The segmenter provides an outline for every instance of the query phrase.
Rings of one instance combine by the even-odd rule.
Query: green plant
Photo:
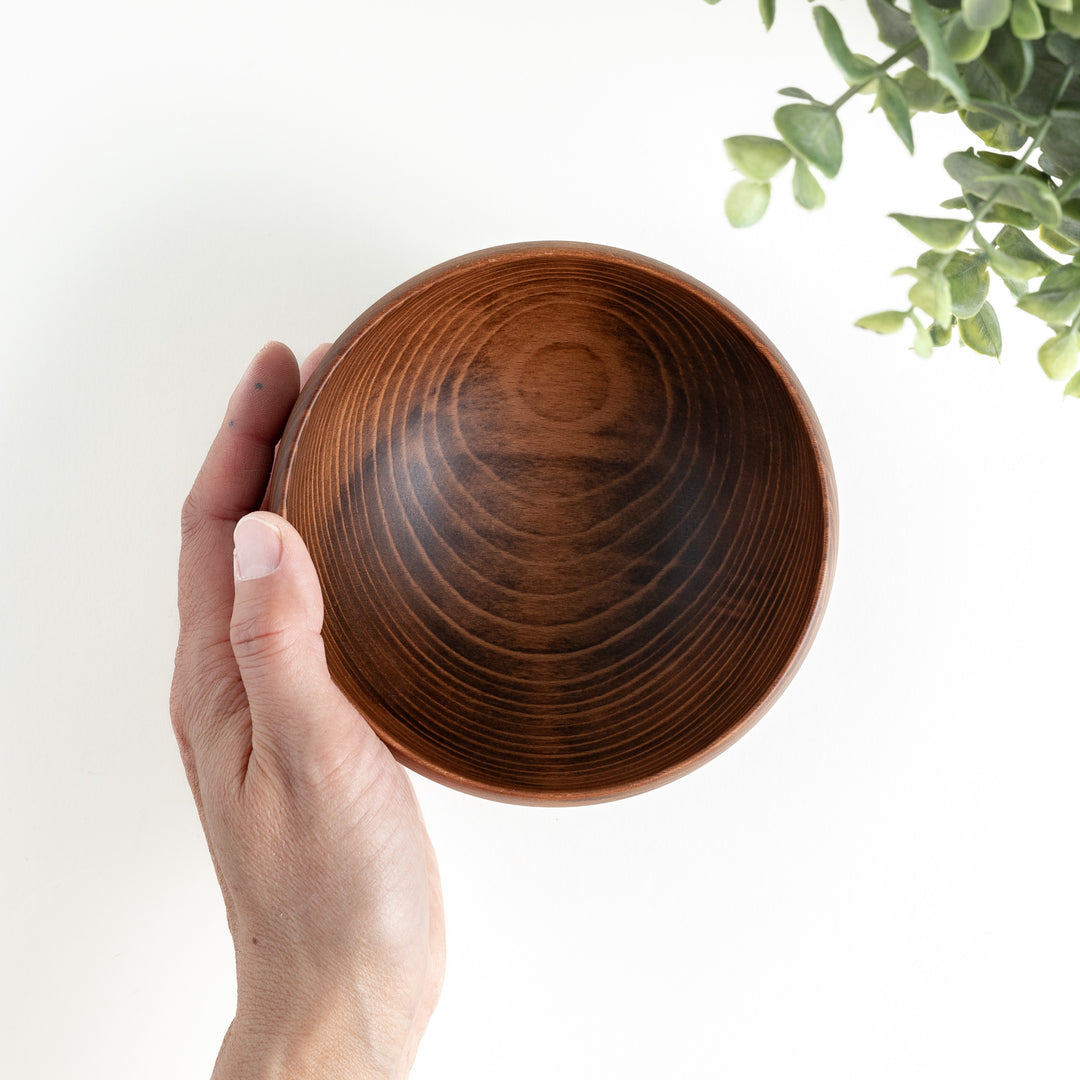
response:
[[[913,327],[915,353],[924,357],[950,341],[955,328],[962,342],[984,355],[1001,356],[1002,339],[998,317],[989,300],[991,272],[1003,282],[1019,308],[1044,321],[1052,333],[1038,351],[1039,363],[1050,378],[1065,381],[1064,395],[1080,396],[1080,109],[1080,0],[909,0],[906,9],[891,0],[865,0],[888,54],[881,61],[852,52],[834,15],[819,3],[812,10],[823,45],[848,85],[832,102],[824,102],[796,86],[778,91],[790,100],[774,113],[775,136],[742,135],[725,139],[726,153],[741,175],[724,202],[729,222],[738,227],[753,225],[764,215],[776,177],[791,162],[794,200],[808,210],[822,206],[826,195],[814,171],[828,180],[839,173],[844,151],[840,109],[859,94],[868,93],[908,151],[914,154],[913,115],[923,112],[954,113],[982,145],[948,154],[943,164],[948,177],[960,190],[941,204],[950,216],[890,215],[927,247],[914,263],[895,272],[912,277],[907,310],[881,311],[858,320],[858,326],[883,334]],[[775,18],[775,0],[758,0],[766,29]]]

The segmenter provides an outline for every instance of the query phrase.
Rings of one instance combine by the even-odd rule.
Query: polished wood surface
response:
[[[300,398],[284,436],[272,484],[272,505],[298,528],[313,553],[327,597],[324,637],[333,676],[402,761],[426,775],[479,795],[533,803],[598,801],[645,790],[694,768],[734,740],[769,707],[802,659],[822,614],[835,556],[835,494],[827,449],[812,411],[789,368],[751,323],[704,286],[669,267],[627,252],[585,245],[539,243],[492,249],[446,263],[408,282],[363,314],[336,342]]]

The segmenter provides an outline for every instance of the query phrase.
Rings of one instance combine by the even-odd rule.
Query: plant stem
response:
[[[1053,101],[1037,131],[1032,137],[1024,153],[1009,170],[1010,175],[1019,175],[1030,157],[1045,136],[1052,122],[1051,111],[1057,104],[1067,89],[1075,72],[1073,68],[1068,67],[1055,93]],[[1005,185],[1001,184],[993,190],[990,195],[973,215],[964,235],[958,243],[957,250],[967,235],[972,234],[978,237],[977,227],[992,210]],[[955,249],[939,269],[943,273],[948,267],[956,253]]]
[[[918,50],[921,46],[921,41],[916,38],[883,61],[862,81],[853,85],[843,94],[827,107],[834,113],[848,101],[881,75],[885,74],[898,62]]]

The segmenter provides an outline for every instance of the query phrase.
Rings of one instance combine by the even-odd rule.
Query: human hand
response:
[[[409,778],[328,675],[320,633],[324,609],[317,575],[300,535],[279,516],[255,509],[263,505],[275,448],[302,382],[295,359],[285,346],[273,343],[259,351],[230,400],[228,411],[183,509],[179,583],[180,632],[171,699],[173,725],[222,890],[236,954],[237,1006],[214,1071],[215,1080],[263,1080],[267,1078],[405,1077],[438,997],[444,968],[443,910],[436,863]],[[324,346],[304,362],[305,377],[325,352]]]

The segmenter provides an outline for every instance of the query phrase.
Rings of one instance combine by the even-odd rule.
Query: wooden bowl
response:
[[[471,793],[532,804],[596,802],[647,790],[702,764],[743,734],[775,700],[805,655],[823,612],[836,554],[835,486],[826,445],[813,411],[789,367],[754,326],[706,286],[667,266],[625,251],[582,244],[533,243],[494,248],[453,260],[410,280],[367,310],[335,343],[296,403],[283,438],[271,486],[271,506],[294,524],[311,549],[326,596],[325,644],[332,675],[399,759],[421,774]]]

